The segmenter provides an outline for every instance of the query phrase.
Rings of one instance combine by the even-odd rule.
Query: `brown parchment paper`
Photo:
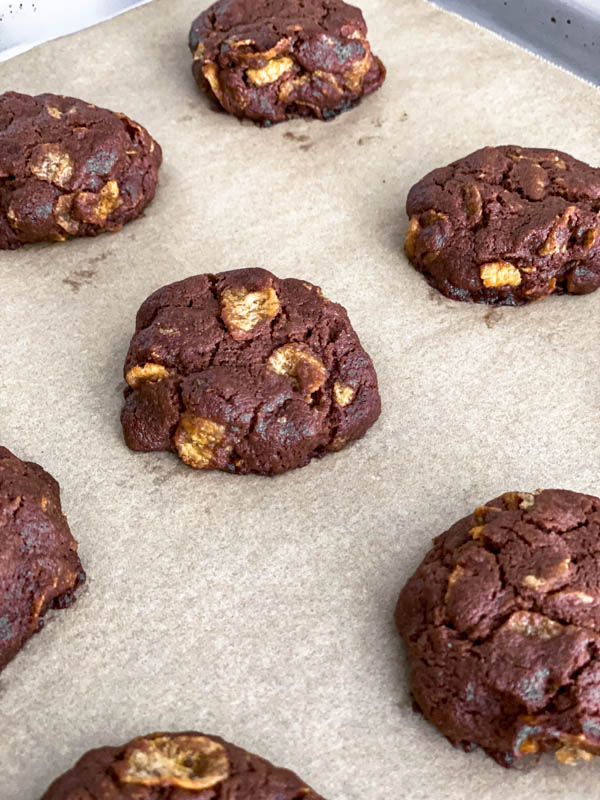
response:
[[[294,770],[329,800],[597,798],[600,763],[570,769],[546,756],[536,770],[504,771],[481,753],[462,754],[412,711],[402,651],[391,620],[397,593],[427,551],[431,539],[477,505],[506,490],[560,487],[599,494],[600,292],[586,297],[556,297],[519,309],[492,309],[444,300],[409,266],[402,252],[405,193],[427,171],[488,143],[556,147],[599,165],[598,92],[588,85],[497,38],[420,0],[362,0],[374,49],[390,69],[384,89],[332,123],[296,121],[265,130],[210,111],[192,80],[186,41],[189,24],[203,6],[189,0],[155,0],[150,5],[72,37],[45,45],[0,66],[0,89],[71,94],[128,114],[146,125],[165,150],[157,197],[145,216],[114,235],[0,254],[0,441],[21,457],[39,462],[61,482],[64,504],[89,580],[73,609],[50,616],[47,626],[0,675],[0,797],[4,800],[38,800],[48,784],[89,748],[157,729],[213,731]],[[314,282],[345,306],[379,372],[383,417],[361,443],[277,479],[194,472],[169,454],[131,454],[120,431],[122,365],[139,303],[155,288],[188,275],[253,265]]]

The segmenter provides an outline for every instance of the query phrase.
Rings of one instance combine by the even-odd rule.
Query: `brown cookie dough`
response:
[[[144,128],[126,117],[70,97],[45,94],[34,97],[13,92],[0,95],[0,249],[15,249],[26,243],[56,241],[119,230],[127,222],[138,217],[154,196],[162,156],[160,148]]]
[[[360,10],[340,0],[218,0],[192,23],[188,44],[194,56],[193,73],[199,85],[229,113],[267,125],[298,116],[311,116],[327,120],[355,105],[362,97],[378,89],[385,79],[385,68],[379,59],[373,55],[366,37],[367,28]]]
[[[125,363],[126,399],[121,419],[126,443],[133,451],[171,450],[193,468],[273,475],[307,464],[311,458],[342,447],[364,435],[380,414],[380,401],[374,367],[351,325],[345,309],[323,297],[320,288],[296,279],[281,280],[263,269],[244,269],[213,275],[199,275],[162,288],[144,302],[137,315],[136,328]]]
[[[49,608],[65,608],[73,604],[75,588],[86,579],[77,554],[77,544],[70,532],[66,519],[61,510],[59,487],[56,481],[38,465],[20,460],[4,447],[0,447],[0,670],[12,659],[30,637],[43,627],[43,617]]]
[[[407,212],[410,218],[405,244],[407,257],[435,288],[450,298],[492,304],[516,305],[539,299],[553,293],[586,294],[600,287],[600,171],[559,151],[504,146],[487,147],[449,165],[431,172],[411,189],[407,202]]]
[[[401,592],[396,609],[396,625],[407,647],[413,697],[417,707],[454,744],[469,750],[478,745],[503,766],[511,766],[526,754],[554,751],[559,760],[570,765],[580,758],[587,760],[600,753],[600,498],[568,491],[548,490],[532,494],[509,492],[479,508],[434,540],[434,546]]]
[[[280,768],[217,737],[195,732],[178,733],[156,733],[137,738],[125,745],[117,747],[103,747],[87,752],[73,768],[55,781],[44,794],[42,800],[259,800],[323,800],[293,772]]]

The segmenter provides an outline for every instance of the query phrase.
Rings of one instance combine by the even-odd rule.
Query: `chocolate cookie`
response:
[[[600,753],[600,498],[563,490],[548,490],[533,494],[509,492],[479,508],[434,540],[434,546],[401,592],[396,611],[396,624],[407,648],[412,682],[412,694],[418,708],[452,743],[468,750],[478,745],[503,766],[511,766],[525,754],[554,750],[557,758],[565,764]]]
[[[144,302],[137,315],[136,328],[125,363],[126,400],[121,419],[127,445],[135,451],[172,450],[186,463],[198,469],[219,469],[237,473],[277,474],[307,464],[311,458],[344,447],[348,442],[360,438],[380,415],[380,402],[375,371],[343,308],[323,297],[320,288],[296,279],[281,280],[263,269],[244,269],[213,275],[199,275],[162,288]]]
[[[74,591],[85,578],[77,553],[77,544],[71,534],[65,517],[61,511],[59,486],[55,480],[36,464],[20,460],[4,447],[0,447],[0,670],[12,659],[30,637],[43,628],[43,616],[49,608],[67,608],[74,600]]]
[[[117,231],[127,222],[139,216],[154,196],[162,156],[160,147],[142,127],[127,117],[73,98],[46,94],[33,97],[8,91],[0,97],[0,249],[15,249],[26,243],[64,240],[71,237],[94,236],[108,230]]]
[[[407,257],[435,288],[450,298],[493,304],[516,305],[540,299],[552,293],[586,294],[600,287],[600,170],[557,151],[506,146],[484,148],[448,166],[431,172],[411,189],[407,202],[407,212],[410,218],[405,244]]]
[[[42,800],[149,800],[222,800],[323,800],[292,772],[278,767],[217,737],[195,732],[178,733],[156,733],[135,739],[124,746],[98,748],[85,754],[72,769],[56,780],[44,794]]]
[[[194,56],[193,73],[200,87],[219,102],[227,112],[267,125],[298,116],[311,116],[327,120],[355,105],[362,97],[378,89],[385,79],[385,68],[379,59],[372,55],[366,36],[367,28],[360,10],[340,0],[219,0],[199,16],[192,25],[188,44]]]

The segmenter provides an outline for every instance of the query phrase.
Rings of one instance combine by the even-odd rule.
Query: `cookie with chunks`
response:
[[[72,237],[94,236],[105,231],[115,231],[140,215],[154,196],[162,157],[161,149],[145,129],[125,116],[70,97],[45,94],[35,97],[14,92],[7,92],[0,96],[0,249],[15,249],[27,243],[64,240]]]
[[[59,487],[56,481],[37,464],[22,461],[5,448],[0,446],[0,670],[13,658],[29,638],[43,627],[43,617],[50,608],[65,608],[73,603],[75,590],[86,578],[77,553],[77,544],[70,532],[66,518],[62,513]]]
[[[600,753],[600,499],[571,491],[548,490],[532,493],[509,492],[480,507],[434,540],[434,546],[401,592],[396,609],[396,624],[407,648],[413,698],[418,709],[454,744],[469,750],[478,745],[503,766],[512,766],[525,755],[553,750],[560,761],[571,765],[579,758],[587,760]]]
[[[407,201],[407,212],[410,219],[404,248],[409,259],[434,287],[449,298],[491,304],[516,305],[543,298],[553,293],[586,294],[600,287],[600,171],[560,151],[503,146],[484,148],[447,166],[431,172],[411,189]]]
[[[309,116],[327,120],[355,105],[364,96],[378,89],[385,79],[385,68],[379,59],[373,55],[366,37],[367,27],[360,10],[340,0],[218,0],[193,22],[189,37],[189,46],[194,56],[193,73],[198,84],[229,113],[267,125],[298,116]]]
[[[281,768],[218,737],[195,732],[178,733],[155,733],[137,738],[122,746],[98,748],[87,752],[74,767],[56,780],[44,794],[42,800],[73,800],[86,797],[95,800],[154,800],[159,797],[165,800],[192,800],[203,798],[218,800],[316,800],[323,800],[294,773]]]
[[[380,401],[375,370],[343,308],[325,298],[319,288],[297,279],[279,279],[264,269],[241,269],[214,275],[200,275],[166,286],[154,293],[141,305],[123,371],[128,385],[121,419],[126,443],[133,451],[172,450],[192,468],[272,475],[306,465],[310,459],[341,448],[364,435],[380,414]]]

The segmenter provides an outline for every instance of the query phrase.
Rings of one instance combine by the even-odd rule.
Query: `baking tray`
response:
[[[432,0],[436,5],[464,16],[486,27],[532,51],[596,84],[600,84],[600,3],[596,0]]]
[[[62,484],[64,506],[89,579],[73,608],[55,614],[0,676],[0,795],[3,800],[38,800],[47,785],[89,748],[157,729],[213,731],[296,771],[328,800],[438,800],[449,798],[556,800],[597,797],[598,763],[571,770],[547,757],[536,771],[504,771],[485,755],[455,750],[411,708],[403,654],[391,620],[397,594],[438,533],[481,503],[507,490],[559,487],[600,494],[598,474],[600,293],[582,297],[554,297],[524,308],[492,308],[448,301],[427,286],[402,255],[405,193],[427,171],[489,143],[556,147],[597,165],[598,93],[592,87],[487,32],[419,0],[362,0],[374,48],[389,68],[383,90],[331,123],[295,121],[264,130],[211,111],[192,80],[185,36],[199,6],[190,0],[156,2],[69,38],[49,43],[0,66],[0,89],[64,92],[129,114],[147,126],[165,149],[158,194],[144,216],[117,234],[0,254],[0,441],[21,457],[42,463]],[[153,289],[190,274],[256,265],[320,284],[326,295],[344,304],[379,372],[383,415],[361,443],[275,479],[194,472],[169,454],[132,454],[121,438],[122,366],[139,304]]]
[[[85,0],[81,3],[70,0],[26,0],[19,2],[12,0],[0,0],[0,62],[6,60],[26,51],[35,45],[65,35],[73,33],[102,21],[113,17],[151,0]]]

